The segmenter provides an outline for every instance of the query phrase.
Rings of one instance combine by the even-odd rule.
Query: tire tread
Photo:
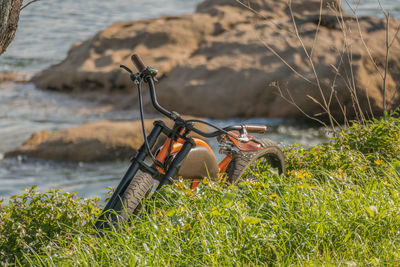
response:
[[[279,170],[280,174],[286,172],[286,168],[283,154],[281,150],[274,141],[267,138],[264,138],[260,140],[265,146],[264,148],[258,151],[254,152],[242,152],[242,154],[238,154],[233,158],[226,171],[228,177],[227,182],[232,184],[236,184],[249,166],[256,160],[261,157],[265,155],[269,154],[274,157],[276,162],[276,166]]]
[[[150,192],[154,184],[153,179],[150,174],[146,173],[140,173],[135,175],[128,187],[121,198],[123,208],[121,211],[121,216],[123,220],[127,220],[131,214],[135,214],[140,210],[141,206],[141,202]]]

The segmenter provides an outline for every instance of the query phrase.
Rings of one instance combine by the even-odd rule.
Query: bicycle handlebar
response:
[[[263,125],[243,125],[243,126],[248,132],[255,133],[265,133],[267,130],[267,126]]]
[[[150,95],[153,106],[157,111],[164,115],[173,120],[175,120],[175,119],[172,114],[172,112],[170,112],[161,106],[159,104],[156,96],[154,82],[152,77],[148,77],[146,80],[147,84],[148,83],[150,91]]]
[[[146,67],[143,61],[140,57],[139,55],[135,54],[134,53],[131,57],[131,59],[134,64],[138,70],[140,72],[144,72],[142,71],[146,70]]]

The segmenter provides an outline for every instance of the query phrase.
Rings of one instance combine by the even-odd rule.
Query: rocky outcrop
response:
[[[27,75],[21,74],[23,75],[13,72],[3,72],[5,73],[0,73],[0,83],[7,82],[12,82],[23,83],[28,82]]]
[[[321,0],[292,0],[290,8],[285,0],[252,0],[243,2],[228,0],[207,0],[199,4],[195,14],[117,23],[100,32],[88,40],[73,46],[64,61],[36,75],[32,80],[38,88],[66,91],[102,91],[113,93],[130,91],[133,86],[127,74],[118,69],[120,64],[131,65],[129,58],[132,53],[140,54],[146,63],[159,69],[158,97],[161,104],[168,108],[182,113],[217,118],[265,116],[280,117],[303,117],[304,113],[285,101],[279,94],[277,87],[281,88],[287,98],[291,97],[304,112],[312,115],[323,111],[316,101],[323,102],[322,95],[326,97],[332,113],[340,120],[344,112],[350,118],[355,117],[360,110],[377,113],[382,111],[383,84],[382,80],[385,62],[385,23],[383,19],[365,17],[357,19],[342,12],[337,0],[324,0],[321,6]],[[400,45],[397,37],[393,42],[386,81],[387,103],[392,108],[397,106],[399,97],[396,93],[396,84],[400,82]],[[393,20],[388,34],[393,38],[397,29],[398,22]],[[130,105],[135,102],[136,94],[132,93],[131,101],[127,101]],[[290,97],[286,92],[288,88]]]
[[[58,161],[91,162],[95,161],[126,160],[135,154],[142,144],[143,140],[141,125],[140,121],[128,122],[99,121],[69,128],[52,134],[47,131],[42,131],[35,133],[19,147],[12,151],[6,153],[5,157],[25,156],[35,158]],[[148,135],[153,127],[154,119],[145,119],[145,128]],[[196,124],[196,127],[207,132],[207,128],[201,124]],[[161,145],[165,139],[165,135],[161,135],[157,146]],[[161,119],[171,128],[172,122],[165,119]],[[201,136],[193,135],[196,138]]]

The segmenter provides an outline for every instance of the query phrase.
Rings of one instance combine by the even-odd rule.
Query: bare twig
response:
[[[312,57],[315,45],[316,44],[319,31],[322,19],[322,13],[323,1],[320,1],[320,5],[319,16],[318,23],[314,39],[311,50],[310,55]]]
[[[324,107],[324,105],[319,101],[313,97],[309,95],[306,96],[313,101],[315,103],[321,107],[325,110]],[[340,125],[336,119],[332,116],[334,123],[338,125],[338,126]],[[327,114],[326,110],[325,112],[319,113],[320,115],[323,114]]]
[[[391,47],[393,44],[395,40],[396,40],[400,30],[400,24],[399,24],[393,38],[392,37],[392,41],[391,41],[389,46]]]
[[[372,109],[369,96],[368,91],[368,90],[366,87],[365,89],[367,96],[366,95],[367,99],[368,105],[370,112],[371,117],[373,118],[375,117]]]
[[[286,90],[286,92],[288,95],[290,99],[289,99],[286,97],[284,95],[280,87],[279,86],[275,86],[278,90],[280,94],[281,97],[290,104],[296,107],[303,115],[312,120],[316,121],[325,127],[328,128],[328,125],[321,120],[320,120],[317,118],[308,114],[300,107],[297,104],[294,100],[289,90]]]
[[[378,3],[381,10],[385,17],[389,17],[389,12],[386,12],[386,11],[383,6],[380,0],[377,0]]]
[[[358,98],[357,89],[354,72],[353,71],[353,53],[351,49],[347,54],[348,59],[349,61],[349,65],[351,81],[351,87],[353,94],[352,100],[354,101],[354,108],[357,115],[357,120],[360,121],[364,121],[365,119],[363,112],[364,113],[360,105],[359,99]]]
[[[301,44],[310,64],[316,80],[317,86],[321,95],[321,97],[323,101],[323,109],[327,112],[330,123],[331,126],[333,130],[335,129],[335,125],[333,121],[332,115],[330,111],[330,108],[327,103],[326,98],[322,89],[318,75],[312,59],[309,54],[303,41],[299,33],[294,15],[291,4],[292,2],[293,1],[289,0],[289,9],[296,35]],[[322,3],[323,0],[321,0]]]
[[[284,30],[289,33],[293,35],[295,34],[295,33],[287,29],[286,29],[280,25],[272,21],[271,18],[269,18],[265,16],[256,10],[251,7],[249,2],[246,4],[244,3],[240,0],[236,0],[236,2],[254,13],[255,14],[261,18],[267,23],[276,26],[278,29],[283,30]]]
[[[360,105],[357,92],[356,87],[355,77],[353,71],[353,55],[351,47],[348,43],[348,37],[347,33],[348,31],[342,12],[337,15],[337,19],[341,29],[343,35],[344,45],[344,50],[347,57],[347,61],[349,62],[349,66],[350,74],[348,73],[346,68],[344,68],[344,72],[345,76],[339,74],[343,79],[351,95],[351,99],[353,104],[353,109],[356,117],[359,122],[363,123],[366,117]],[[371,59],[372,57],[368,48],[365,43],[362,34],[359,22],[357,21],[358,28],[360,33],[361,39],[363,43],[366,48]],[[356,20],[358,19],[356,13],[357,7],[353,9],[349,4],[351,9],[354,13]],[[370,104],[369,105],[371,112],[370,114],[373,115],[373,113]],[[372,58],[372,62],[375,63]]]
[[[389,41],[390,21],[390,11],[386,11],[383,6],[380,0],[377,0],[378,4],[379,4],[380,8],[386,19],[385,36],[385,47],[386,49],[385,58],[384,75],[382,79],[382,101],[383,111],[386,112],[387,110],[387,78],[389,62],[389,57],[390,49],[394,42],[398,34],[400,29],[400,24],[398,27],[391,41]]]
[[[393,100],[397,98],[399,96],[399,92],[400,88],[399,86],[398,89],[397,87],[395,91],[392,95],[392,96],[390,100],[391,103],[393,103]]]
[[[362,31],[361,27],[357,13],[357,8],[353,9],[349,3],[348,4],[348,0],[344,0],[350,8],[352,11],[352,12],[357,24],[359,35],[360,33],[360,39],[367,52],[370,59],[379,75],[383,78],[383,75],[380,70],[378,66],[373,58],[369,48],[366,44],[365,41]],[[357,2],[357,6],[358,8],[358,4]]]
[[[390,48],[389,43],[389,29],[390,17],[390,13],[388,12],[389,13],[384,13],[386,17],[386,26],[385,43],[386,47],[385,58],[384,75],[382,83],[382,93],[383,111],[385,112],[387,111],[386,100],[386,91],[387,76],[389,60],[389,52]],[[381,2],[378,0],[379,4]]]
[[[259,37],[260,40],[269,51],[279,59],[297,76],[311,84],[317,88],[321,97],[316,97],[313,95],[307,95],[308,98],[322,109],[321,113],[312,115],[308,114],[298,103],[293,97],[288,87],[285,93],[277,86],[281,97],[286,101],[298,109],[302,114],[308,118],[316,121],[327,127],[327,123],[316,117],[320,115],[327,115],[331,129],[335,129],[335,127],[342,128],[342,126],[332,112],[332,105],[337,104],[343,116],[344,125],[349,126],[348,116],[350,107],[352,109],[351,114],[361,123],[365,123],[366,119],[374,118],[374,112],[372,108],[368,90],[365,87],[365,93],[359,97],[360,91],[358,90],[354,67],[357,62],[354,62],[355,58],[353,54],[352,41],[358,40],[365,49],[370,60],[376,70],[377,75],[382,78],[382,83],[385,105],[383,110],[387,110],[387,97],[386,92],[387,88],[387,77],[389,69],[389,55],[390,49],[395,40],[399,40],[400,24],[392,38],[389,38],[389,31],[390,27],[389,19],[390,13],[385,11],[381,5],[382,10],[386,17],[386,41],[385,68],[381,67],[380,63],[376,60],[367,44],[362,27],[361,21],[357,15],[358,6],[360,2],[356,0],[353,6],[348,3],[348,0],[344,0],[349,6],[354,16],[354,23],[358,33],[356,37],[351,31],[351,24],[346,23],[348,19],[343,13],[343,9],[330,7],[336,14],[336,18],[343,35],[343,42],[341,48],[335,46],[338,56],[337,66],[331,65],[334,71],[332,82],[328,89],[322,88],[322,84],[313,59],[315,50],[318,44],[318,37],[322,23],[323,15],[323,6],[324,0],[320,0],[320,5],[317,26],[310,50],[305,44],[306,37],[301,36],[292,7],[292,0],[288,0],[288,7],[293,25],[293,32],[285,28],[290,34],[294,34],[304,50],[305,58],[312,72],[313,78],[310,78],[296,70],[296,67],[283,58],[275,48],[264,41]],[[350,97],[350,103],[346,104],[340,101],[336,86],[339,76],[344,86],[348,90]],[[244,4],[245,0],[235,0],[258,15],[263,16],[250,7],[249,4]],[[366,97],[368,102],[367,108],[360,100]]]
[[[26,7],[35,2],[39,1],[41,0],[33,0],[29,2],[23,6],[22,6],[20,10],[24,9]]]
[[[275,49],[274,49],[263,40],[259,38],[259,39],[267,49],[280,59],[284,64],[298,76],[308,82],[313,85],[317,85],[316,84],[297,71],[284,59],[277,53]]]

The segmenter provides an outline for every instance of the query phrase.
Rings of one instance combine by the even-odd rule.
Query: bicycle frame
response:
[[[169,155],[178,153],[182,148],[185,140],[178,138],[178,140],[173,140],[169,137],[166,141],[157,155],[156,160],[160,162],[160,163],[164,163],[166,159]],[[224,159],[218,164],[218,173],[224,173],[232,159],[232,155],[226,155]],[[207,149],[215,156],[214,152],[211,148],[206,142],[202,140],[197,138],[193,138],[196,146],[201,146]],[[200,179],[191,177],[192,183],[191,188],[192,190],[196,188],[200,182]],[[166,173],[159,167],[155,168],[162,174]],[[170,145],[172,141],[171,149],[172,148],[168,154],[168,149]]]
[[[206,142],[196,138],[192,138],[188,136],[191,131],[207,138],[219,136],[225,133],[237,146],[239,138],[247,138],[247,142],[249,142],[247,133],[243,125],[226,127],[223,129],[211,125],[219,130],[208,134],[193,126],[193,120],[186,121],[179,116],[176,112],[170,112],[159,105],[156,98],[154,83],[153,79],[156,73],[155,69],[148,67],[146,68],[139,58],[135,55],[131,58],[140,71],[138,74],[134,74],[125,66],[120,66],[131,73],[131,78],[139,87],[140,94],[140,81],[143,80],[149,85],[151,100],[154,107],[157,111],[169,118],[175,122],[171,130],[161,121],[154,121],[154,127],[140,148],[137,154],[132,160],[131,164],[103,210],[95,225],[97,229],[106,228],[110,222],[115,220],[117,215],[110,211],[115,210],[122,206],[121,198],[134,177],[139,170],[150,174],[155,179],[159,181],[157,191],[163,186],[172,182],[184,160],[190,151],[195,146],[201,146],[210,151],[215,159],[215,154]],[[155,159],[151,153],[155,145],[158,138],[161,134],[165,134],[167,139]],[[218,173],[224,173],[232,159],[232,155],[228,154],[218,165]],[[192,180],[192,189],[196,188],[200,181],[198,177],[188,178]],[[252,126],[248,126],[255,132],[265,131],[267,127]],[[165,168],[165,162],[168,156],[174,154],[172,162]],[[229,131],[242,129],[240,135],[228,133]],[[154,161],[149,165],[144,161],[150,156]],[[254,142],[251,148],[257,150],[260,145]]]

